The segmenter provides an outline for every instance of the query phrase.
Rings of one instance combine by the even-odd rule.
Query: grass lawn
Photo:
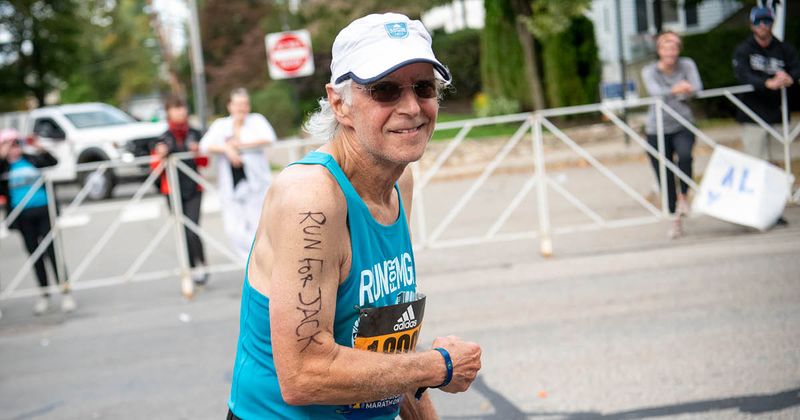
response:
[[[466,137],[472,139],[513,135],[520,126],[521,122],[513,123],[489,125],[473,127]],[[459,114],[443,113],[439,112],[437,123],[464,120],[476,118],[473,114]],[[449,140],[457,135],[459,129],[452,129],[448,130],[439,130],[435,131],[432,137],[433,141]]]

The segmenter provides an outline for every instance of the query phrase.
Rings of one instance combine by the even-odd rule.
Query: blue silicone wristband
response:
[[[443,348],[433,348],[441,354],[444,359],[446,370],[446,376],[444,382],[433,388],[440,388],[446,386],[451,382],[453,374],[453,367],[452,360],[448,352]],[[418,401],[427,388],[428,387],[420,387],[415,394],[415,397]]]
[[[443,348],[433,348],[437,351],[443,356],[445,364],[446,370],[446,375],[445,379],[442,384],[441,384],[433,388],[439,388],[447,386],[451,382],[453,374],[453,366],[451,358],[448,351]]]

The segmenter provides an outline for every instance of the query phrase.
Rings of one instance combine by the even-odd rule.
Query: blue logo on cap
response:
[[[396,22],[392,23],[388,23],[384,25],[387,33],[391,38],[398,39],[402,39],[407,37],[409,33],[408,30],[407,23],[403,22]]]

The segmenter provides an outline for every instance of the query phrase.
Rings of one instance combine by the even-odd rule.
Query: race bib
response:
[[[418,294],[415,300],[377,308],[366,308],[361,310],[356,331],[353,338],[353,347],[357,349],[386,353],[403,353],[415,350],[423,320],[425,303],[425,295]],[[396,395],[376,401],[356,403],[349,406],[340,412],[348,419],[359,419],[391,414],[397,411],[403,399],[403,395]]]

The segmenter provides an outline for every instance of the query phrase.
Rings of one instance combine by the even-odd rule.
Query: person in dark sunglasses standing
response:
[[[311,116],[305,128],[313,137],[327,141],[323,146],[286,168],[275,180],[266,197],[257,234],[251,250],[243,284],[239,338],[229,401],[228,419],[288,418],[297,419],[396,418],[437,418],[425,388],[439,387],[446,392],[467,391],[480,368],[481,346],[453,336],[435,338],[431,350],[414,349],[423,315],[408,225],[413,186],[409,164],[420,159],[433,132],[439,106],[439,91],[451,81],[450,71],[436,59],[431,47],[431,37],[420,22],[395,13],[368,15],[352,22],[337,35],[332,48],[331,78],[319,111]],[[366,336],[365,325],[383,320],[388,334]]]
[[[796,81],[800,80],[800,59],[792,46],[775,38],[772,33],[774,18],[773,11],[768,7],[752,7],[749,17],[752,35],[736,47],[733,58],[733,67],[736,78],[740,83],[753,85],[754,91],[740,95],[741,101],[766,123],[771,125],[778,133],[782,133],[781,90],[791,87]],[[782,142],[775,138],[743,111],[737,108],[736,120],[742,124],[742,141],[744,151],[752,156],[781,165],[783,161],[784,148]],[[776,225],[788,225],[786,219],[782,216],[776,221]]]

